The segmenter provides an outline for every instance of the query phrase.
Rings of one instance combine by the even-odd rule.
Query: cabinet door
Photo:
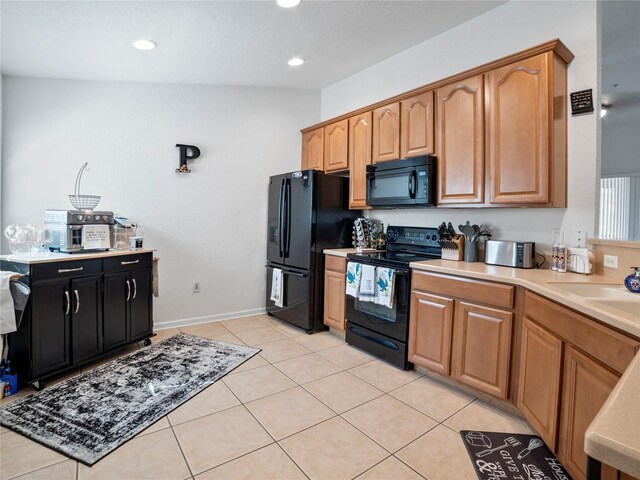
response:
[[[71,312],[72,356],[73,363],[79,363],[98,355],[102,352],[102,301],[101,276],[92,276],[71,280]]]
[[[373,113],[373,163],[394,160],[400,158],[400,111],[400,106],[398,102],[375,109]]]
[[[132,292],[130,302],[130,339],[133,341],[143,338],[148,338],[152,333],[152,300],[151,291],[152,271],[148,269],[132,270],[130,277]]]
[[[71,309],[69,285],[68,279],[59,281],[42,282],[32,285],[31,299],[32,305],[32,334],[31,338],[32,348],[32,378],[37,378],[47,374],[71,365],[70,338],[70,313]]]
[[[410,361],[421,366],[445,375],[449,375],[450,369],[451,345],[454,308],[454,300],[448,298],[427,294],[423,292],[414,290],[411,295],[408,356]]]
[[[346,301],[345,294],[346,284],[345,273],[325,270],[324,313],[324,324],[342,331],[345,329],[345,319]]]
[[[525,317],[523,325],[522,343],[517,406],[520,410],[551,449],[556,452],[556,442],[560,395],[560,377],[562,369],[562,341],[555,336]]]
[[[346,119],[324,127],[324,170],[328,172],[344,170],[348,169],[348,120]]]
[[[438,108],[437,124],[438,204],[472,204],[484,202],[485,169],[484,164],[484,99],[483,76],[479,75],[441,87],[436,92]]]
[[[104,289],[103,342],[104,352],[126,344],[129,340],[129,302],[132,293],[128,270],[121,272],[104,274]]]
[[[435,153],[434,136],[434,110],[433,91],[429,91],[402,101],[400,106],[401,110],[401,158],[412,157]]]
[[[487,74],[489,95],[488,108],[488,119],[489,162],[491,178],[491,203],[507,204],[518,203],[546,203],[550,201],[549,194],[550,143],[549,132],[549,86],[550,64],[553,53],[549,52],[491,71]]]
[[[513,314],[510,312],[481,306],[469,303],[456,301],[456,308],[453,356],[453,377],[461,382],[502,399],[506,399],[508,394],[508,382],[511,347],[511,338]]]
[[[562,408],[559,433],[559,458],[574,479],[586,479],[586,465],[587,457],[584,451],[584,440],[586,430],[600,409],[618,381],[619,377],[571,346],[567,346],[565,350],[562,397]],[[617,478],[615,471],[608,467],[602,467],[603,479],[613,479]]]
[[[371,164],[372,152],[372,112],[368,112],[349,118],[349,169],[350,173],[349,204],[349,209],[360,209],[367,208],[366,199],[366,187],[367,185],[366,172],[367,165]]]
[[[302,134],[302,156],[301,169],[304,170],[308,169],[323,170],[324,168],[324,148],[323,127],[309,132]]]

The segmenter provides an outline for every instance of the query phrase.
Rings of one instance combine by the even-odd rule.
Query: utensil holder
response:
[[[464,247],[464,262],[478,262],[478,242],[471,240],[465,240]]]
[[[462,261],[464,257],[464,240],[462,235],[458,235],[450,241],[446,241],[447,244],[452,242],[452,245],[447,245],[442,247],[442,253],[441,258],[447,260]]]

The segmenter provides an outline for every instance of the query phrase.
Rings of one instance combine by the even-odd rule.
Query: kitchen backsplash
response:
[[[623,281],[625,277],[631,273],[631,268],[640,266],[640,242],[620,241],[593,239],[589,239],[588,242],[592,247],[595,258],[595,273],[606,277],[615,278]],[[618,269],[604,267],[604,255],[612,255],[618,257]]]

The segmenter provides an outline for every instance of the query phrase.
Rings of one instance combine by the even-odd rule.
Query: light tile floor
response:
[[[169,414],[90,468],[5,429],[0,428],[0,479],[94,480],[185,479],[205,480],[218,479],[385,479],[472,480],[476,478],[458,431],[468,429],[532,432],[527,423],[417,373],[402,371],[344,343],[342,339],[328,332],[310,335],[272,317],[258,316],[159,331],[154,343],[181,331],[223,341],[257,346],[262,352]],[[33,391],[24,388],[17,397],[3,400],[5,404]],[[95,368],[95,364],[84,367],[82,372]]]

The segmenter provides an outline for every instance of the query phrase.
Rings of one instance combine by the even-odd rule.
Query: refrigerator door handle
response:
[[[300,277],[304,278],[308,276],[308,274],[306,273],[300,273],[281,269],[283,275],[291,275]],[[268,264],[265,265],[266,268],[280,268],[280,267]]]
[[[284,178],[281,182],[279,198],[278,217],[278,239],[279,255],[282,259],[284,256],[283,240],[284,218],[284,185],[285,181]]]
[[[286,234],[284,240],[284,254],[285,258],[289,256],[291,235],[290,215],[291,211],[291,180],[287,179],[285,182],[285,192],[284,199],[285,197],[286,229]]]

